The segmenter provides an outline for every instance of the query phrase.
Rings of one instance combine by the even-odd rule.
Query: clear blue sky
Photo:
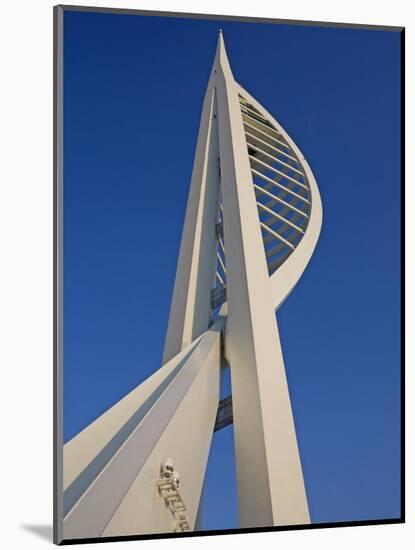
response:
[[[400,128],[400,33],[392,32],[106,14],[65,12],[64,21],[64,427],[66,442],[160,366],[201,108],[216,45],[218,28],[222,28],[234,77],[279,120],[306,155],[318,182],[324,206],[323,230],[315,254],[299,284],[278,313],[280,330],[312,521],[323,522],[392,518],[400,515]],[[215,434],[206,481],[205,529],[237,527],[232,427]]]

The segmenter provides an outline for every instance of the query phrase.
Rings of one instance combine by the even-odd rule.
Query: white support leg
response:
[[[220,38],[216,60],[222,195],[223,199],[224,235],[226,251],[228,317],[225,344],[226,355],[231,368],[240,527],[254,527],[274,525],[304,524],[310,521],[302,472],[276,320],[270,280],[267,267],[237,92],[237,86],[233,78],[226,55],[222,38]]]
[[[65,493],[67,504],[63,528],[65,539],[157,533],[181,530],[180,522],[194,530],[219,400],[220,360],[220,341],[223,322],[220,320],[199,339],[161,369],[157,386],[151,378],[108,411],[68,445],[66,456],[77,464],[77,474],[67,486]],[[172,459],[180,478],[179,498],[174,502],[176,509],[170,509],[164,488],[160,487],[161,467],[168,457]],[[85,441],[89,441],[92,448],[95,443],[94,432],[97,437],[94,454],[77,458],[76,450],[85,453]]]
[[[210,291],[216,270],[216,253],[217,249],[215,227],[219,201],[219,162],[216,95],[212,80],[210,81],[204,101],[191,183],[180,249],[163,358],[163,363],[167,362],[207,329],[211,321]]]

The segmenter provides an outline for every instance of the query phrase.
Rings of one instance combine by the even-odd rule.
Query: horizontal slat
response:
[[[301,171],[294,167],[288,164],[267,152],[262,150],[261,148],[248,142],[248,146],[252,149],[262,154],[271,159],[275,162],[277,162],[282,165],[303,177],[305,177],[305,174]],[[294,182],[300,184],[301,186],[301,183],[294,179],[293,180]]]
[[[282,204],[288,208],[296,212],[306,218],[308,218],[308,215],[304,212],[287,202],[277,196],[254,183],[254,188],[256,189],[263,194]]]
[[[292,160],[298,164],[300,163],[297,159],[281,150],[277,148],[273,145],[252,134],[246,130],[245,129],[245,134],[251,138],[254,139],[262,144],[263,144],[279,154],[283,155],[291,160]]]
[[[257,162],[273,172],[294,183],[300,187],[303,188],[308,191],[308,187],[294,178],[277,169],[272,166],[269,165],[263,161],[254,157],[254,156],[249,154],[248,156],[253,160]]]
[[[248,114],[250,113],[256,116],[261,119],[265,122],[267,122],[267,119],[260,113],[250,108],[249,106],[241,104],[241,110],[244,110],[248,112]]]
[[[224,254],[225,257],[225,250],[223,242],[221,238],[219,238],[218,241],[223,254]]]
[[[289,146],[285,143],[264,132],[260,129],[250,124],[246,121],[243,121],[244,126],[247,126],[252,129],[263,135],[273,141],[285,147],[289,150],[291,150]],[[289,155],[287,155],[291,158],[294,158]]]
[[[270,131],[275,133],[278,136],[281,134],[276,130],[268,125],[263,123],[259,120],[253,117],[246,113],[242,112],[242,116],[250,119],[255,121],[258,124]],[[289,149],[289,146],[281,142],[285,147]]]
[[[302,234],[304,234],[304,231],[299,227],[298,226],[272,210],[267,207],[261,203],[257,201],[257,203],[258,207],[276,218],[281,221],[288,225],[297,231]]]
[[[261,227],[276,238],[288,246],[289,248],[294,249],[295,247],[288,241],[282,237],[280,235],[265,224],[262,222],[260,222]]]
[[[219,252],[218,250],[217,256],[220,264],[225,275],[226,275],[226,269],[223,261],[219,253]]]
[[[253,168],[251,170],[253,174],[254,174],[259,177],[265,181],[270,183],[297,198],[308,204],[310,204],[309,200],[295,192],[283,185],[279,183],[259,172]]]
[[[294,242],[298,237],[302,238],[302,235],[294,231],[291,231],[291,229],[288,225],[284,225],[278,228],[278,232],[281,236],[285,236],[288,230],[290,233],[285,237],[288,241],[296,245]],[[271,235],[264,236],[264,244],[268,244],[272,239]],[[297,222],[299,217],[298,214],[295,214],[292,219],[293,222]],[[299,224],[304,231],[306,230],[305,224]],[[274,250],[271,255],[276,254]],[[264,220],[265,224],[270,218],[268,220]],[[268,251],[267,254],[268,257]]]

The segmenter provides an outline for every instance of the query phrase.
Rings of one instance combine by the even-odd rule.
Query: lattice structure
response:
[[[220,200],[218,215],[218,220],[216,224],[215,230],[217,242],[216,272],[215,281],[215,286],[211,294],[211,300],[212,310],[216,313],[218,313],[220,306],[227,300],[226,285],[226,263],[224,239],[223,220],[223,211],[222,200]]]
[[[248,154],[250,160],[252,180],[255,191],[260,222],[263,235],[263,242],[270,276],[284,263],[299,244],[307,228],[311,207],[311,196],[308,178],[302,166],[302,160],[280,131],[270,119],[262,114],[242,93],[238,95]],[[223,208],[221,200],[216,231],[218,246],[217,256],[216,287],[212,293],[212,309],[218,308],[226,299],[226,264],[223,228]]]
[[[300,242],[306,230],[309,218],[310,208],[310,192],[308,180],[297,155],[282,134],[269,119],[263,116],[243,95],[239,94],[239,99],[251,169],[253,183],[255,190],[269,273],[271,276],[290,255]]]

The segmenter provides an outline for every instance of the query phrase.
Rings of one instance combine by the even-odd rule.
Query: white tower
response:
[[[239,518],[241,527],[306,524],[310,522],[303,477],[275,313],[301,276],[316,246],[322,222],[322,206],[315,179],[302,153],[276,120],[233,79],[221,32],[204,102],[179,257],[162,367],[64,446],[64,539],[185,531],[201,528],[197,519],[207,461],[213,432],[233,420],[236,456]],[[233,396],[219,403],[220,370],[230,367]]]

